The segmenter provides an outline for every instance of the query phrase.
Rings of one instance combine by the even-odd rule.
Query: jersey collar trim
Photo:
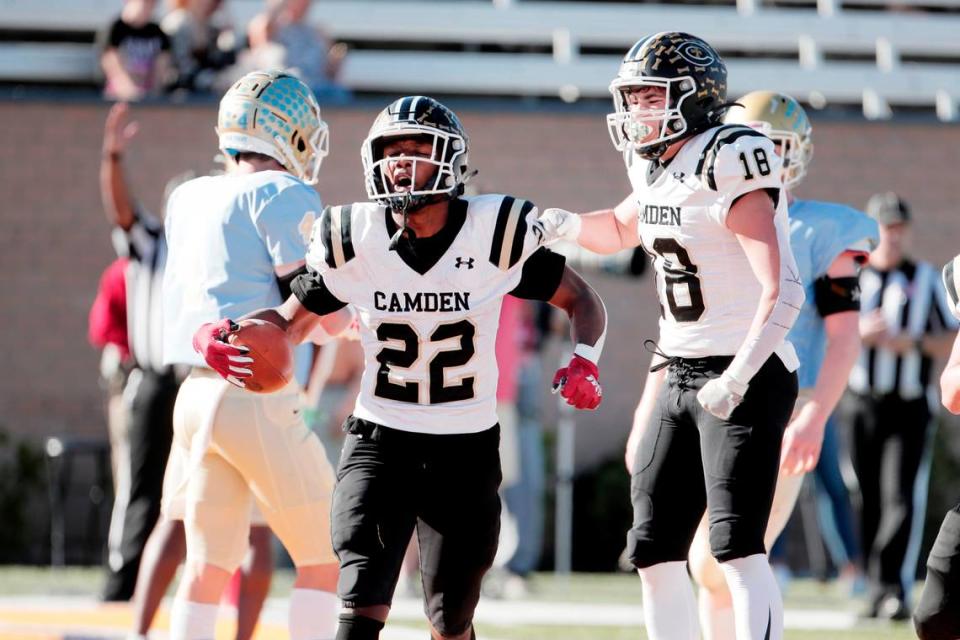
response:
[[[397,246],[397,253],[404,263],[419,274],[424,275],[434,266],[450,247],[466,221],[467,201],[458,198],[451,200],[446,225],[436,234],[428,238],[417,238],[411,242],[403,237]],[[387,236],[392,238],[398,229],[397,223],[393,220],[391,209],[387,207],[384,214]]]

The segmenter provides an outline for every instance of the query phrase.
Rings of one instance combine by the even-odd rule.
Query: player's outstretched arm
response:
[[[298,344],[310,338],[319,331],[331,336],[339,334],[349,326],[354,314],[347,308],[341,308],[320,316],[307,309],[295,295],[291,295],[285,302],[276,307],[257,310],[243,316],[238,321],[251,319],[269,322],[283,329],[291,343]],[[239,330],[239,322],[229,319],[225,319],[218,322],[204,324],[194,334],[193,347],[216,372],[235,385],[243,387],[243,379],[253,374],[249,364],[253,362],[246,348],[229,343],[229,336]]]
[[[861,343],[859,329],[859,297],[856,285],[857,269],[854,252],[844,252],[829,266],[823,286],[817,285],[816,290],[817,307],[823,317],[827,343],[823,362],[828,364],[821,366],[811,398],[788,425],[783,438],[781,465],[785,472],[795,475],[812,471],[819,458],[826,421],[838,403],[847,385],[849,375],[860,353]]]
[[[557,371],[553,381],[554,391],[559,391],[569,404],[579,409],[595,409],[601,402],[602,392],[599,382],[598,363],[606,332],[606,310],[598,294],[583,278],[569,267],[565,267],[560,284],[549,303],[566,312],[571,321],[573,340],[576,346],[569,365]]]
[[[284,303],[277,307],[258,310],[244,316],[238,320],[255,319],[273,323],[285,331],[289,340],[294,344],[299,344],[322,332],[323,335],[331,337],[338,335],[348,328],[354,317],[354,313],[348,306],[320,316],[306,308],[296,295],[290,295]]]
[[[640,244],[636,223],[637,217],[637,205],[631,195],[614,208],[599,210],[581,215],[561,209],[553,208],[546,209],[538,220],[544,231],[544,243],[548,244],[560,240],[573,242],[593,252],[606,255],[633,248]]]

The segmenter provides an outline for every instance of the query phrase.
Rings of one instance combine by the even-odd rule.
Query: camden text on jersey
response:
[[[640,222],[647,224],[681,226],[681,207],[664,206],[656,205],[641,205],[639,215]]]
[[[452,312],[469,310],[469,292],[419,292],[414,294],[406,293],[386,293],[379,291],[374,291],[374,305],[377,310],[392,312]]]

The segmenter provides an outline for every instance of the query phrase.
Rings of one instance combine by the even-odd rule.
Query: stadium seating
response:
[[[862,105],[867,117],[885,117],[893,106],[932,108],[944,120],[957,119],[960,80],[960,0],[896,0],[896,11],[880,0],[775,0],[731,0],[731,4],[685,3],[536,2],[529,0],[325,0],[315,3],[311,16],[335,37],[354,45],[343,70],[343,82],[358,92],[432,91],[476,95],[562,97],[566,100],[603,97],[623,51],[644,33],[679,28],[707,39],[729,59],[732,95],[774,85],[816,106],[831,104]],[[93,34],[119,10],[120,0],[0,0],[0,23],[8,35],[0,44],[0,82],[91,83],[96,76],[96,54],[91,45]],[[231,0],[231,14],[239,29],[263,6],[261,0]]]

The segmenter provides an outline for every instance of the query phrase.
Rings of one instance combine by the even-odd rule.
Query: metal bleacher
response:
[[[689,3],[544,2],[521,0],[316,0],[310,16],[334,37],[354,45],[343,70],[342,82],[357,92],[436,92],[472,95],[556,97],[571,101],[581,98],[604,98],[623,51],[645,33],[675,29],[697,34],[716,46],[728,61],[732,96],[757,88],[778,88],[814,105],[860,105],[868,118],[882,118],[901,107],[930,109],[943,121],[957,120],[960,97],[960,0],[894,0],[897,7],[888,7],[885,0],[728,0],[729,4]],[[91,44],[94,34],[119,11],[120,0],[0,0],[0,32],[8,34],[0,43],[0,82],[91,83],[96,76],[96,54]],[[228,0],[229,12],[239,31],[263,5],[262,0]],[[61,34],[49,42],[30,34]]]

